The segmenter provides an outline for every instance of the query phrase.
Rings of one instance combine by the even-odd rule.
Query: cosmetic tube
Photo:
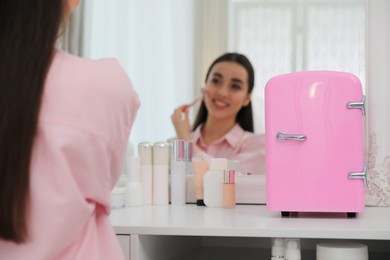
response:
[[[185,188],[186,182],[185,174],[186,176],[185,159],[185,140],[173,140],[172,145],[172,149],[171,172],[171,205],[185,205],[186,197],[186,192]]]
[[[271,260],[285,260],[285,252],[284,239],[282,238],[274,238],[272,244],[273,244],[271,252]]]
[[[169,205],[169,195],[168,191],[169,181],[169,158],[170,148],[169,143],[165,142],[158,142],[153,144],[153,205]]]
[[[223,207],[223,190],[224,172],[227,168],[228,162],[226,158],[209,158],[209,170],[205,173],[204,178],[204,202],[206,206],[211,207]]]
[[[235,178],[235,170],[225,170],[224,173],[223,195],[223,208],[228,208],[226,209],[235,208],[236,200]]]
[[[125,202],[126,206],[139,206],[143,205],[143,188],[140,177],[140,157],[135,157],[133,156],[128,158],[128,165],[127,169],[128,179],[126,186],[125,195]]]
[[[203,184],[203,179],[205,174],[208,170],[208,166],[209,164],[207,160],[200,159],[196,158],[193,158],[192,162],[194,170],[195,189],[196,205],[201,206],[205,206],[203,198],[204,189],[203,188],[204,182]]]
[[[152,204],[153,180],[153,144],[149,142],[142,142],[138,144],[138,153],[140,157],[141,161],[141,180],[143,187],[143,200],[145,205],[148,205]]]
[[[192,142],[186,141],[185,144],[185,159],[186,175],[194,175],[194,171],[192,161],[194,149],[194,146]]]

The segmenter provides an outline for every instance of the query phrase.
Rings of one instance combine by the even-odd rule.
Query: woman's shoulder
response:
[[[116,59],[112,58],[107,58],[94,60],[75,56],[65,52],[57,50],[50,68],[47,81],[47,90],[49,91],[53,90],[71,94],[75,94],[75,96],[86,97],[83,95],[92,96],[101,96],[105,98],[101,101],[113,99],[115,99],[134,94],[131,82],[127,74]]]
[[[127,75],[119,63],[115,58],[111,58],[91,59],[79,57],[65,52],[60,50],[56,50],[53,62],[53,67],[61,71],[62,74],[67,75],[74,75],[77,79],[81,80],[85,78],[90,82],[98,83],[113,82],[125,79],[128,81]]]
[[[139,98],[133,87],[129,78],[126,73],[115,59],[107,59],[93,60],[77,57],[61,51],[56,52],[47,77],[42,101],[41,118],[46,120],[55,118],[57,122],[85,127],[110,131],[110,136],[117,132],[118,124],[123,124],[127,130],[131,126],[139,106]]]

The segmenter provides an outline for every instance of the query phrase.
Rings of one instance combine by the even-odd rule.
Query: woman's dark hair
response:
[[[243,66],[246,70],[248,74],[248,94],[252,93],[254,86],[254,70],[250,62],[247,57],[242,54],[236,53],[226,53],[216,59],[210,66],[206,75],[205,82],[207,82],[210,73],[212,69],[217,63],[229,61],[230,62],[235,62]],[[247,106],[243,106],[237,114],[236,118],[236,122],[245,130],[250,132],[254,132],[253,119],[252,108],[251,101]],[[195,130],[198,126],[206,121],[208,116],[208,111],[206,107],[205,102],[202,100],[196,117],[193,126],[192,130]]]
[[[47,73],[51,63],[54,52],[54,47],[63,16],[65,4],[65,0],[1,0],[0,7],[0,95],[0,239],[20,243],[25,242],[28,238],[28,227],[30,180],[29,174],[32,151],[37,125],[42,93]]]

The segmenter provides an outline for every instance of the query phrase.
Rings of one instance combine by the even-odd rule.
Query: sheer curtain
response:
[[[294,71],[311,70],[338,70],[351,72],[358,76],[364,85],[365,80],[364,37],[364,0],[354,0],[324,1],[318,0],[276,0],[272,1],[266,0],[229,0],[229,48],[246,54],[251,60],[254,65],[256,74],[256,84],[253,96],[253,102],[255,121],[255,128],[257,132],[264,132],[264,88],[268,80],[273,76]]]
[[[366,198],[367,205],[386,206],[390,206],[390,107],[389,103],[390,97],[390,17],[390,1],[386,0],[367,1],[366,10],[367,22],[366,26],[367,30],[367,88],[368,110],[369,158],[368,171],[369,189]]]
[[[57,40],[57,47],[68,52],[78,56],[83,56],[84,46],[85,32],[84,28],[86,28],[85,19],[86,2],[82,1],[76,9],[72,13],[62,29],[61,33],[61,37]]]
[[[94,59],[106,57],[116,57],[129,75],[142,103],[129,140],[135,145],[142,141],[160,141],[175,136],[175,132],[170,120],[170,116],[175,108],[183,103],[190,102],[194,97],[193,87],[194,83],[193,74],[194,67],[193,40],[193,0],[118,0],[114,1],[98,0],[84,0],[82,8],[83,19],[84,23],[78,25],[83,29],[82,40],[78,40],[81,44],[80,54],[85,57]],[[77,28],[77,21],[72,19],[71,28]]]

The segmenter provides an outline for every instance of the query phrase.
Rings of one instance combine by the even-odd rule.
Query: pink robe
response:
[[[139,107],[139,99],[127,75],[114,59],[104,59],[95,61],[78,58],[57,50],[46,80],[30,171],[30,193],[31,213],[28,219],[30,240],[26,244],[18,245],[0,240],[0,259],[7,260],[32,259],[36,260],[53,259],[70,259],[74,260],[99,259],[124,259],[108,217],[110,210],[110,193],[118,179],[124,162],[125,151],[130,131]]]

